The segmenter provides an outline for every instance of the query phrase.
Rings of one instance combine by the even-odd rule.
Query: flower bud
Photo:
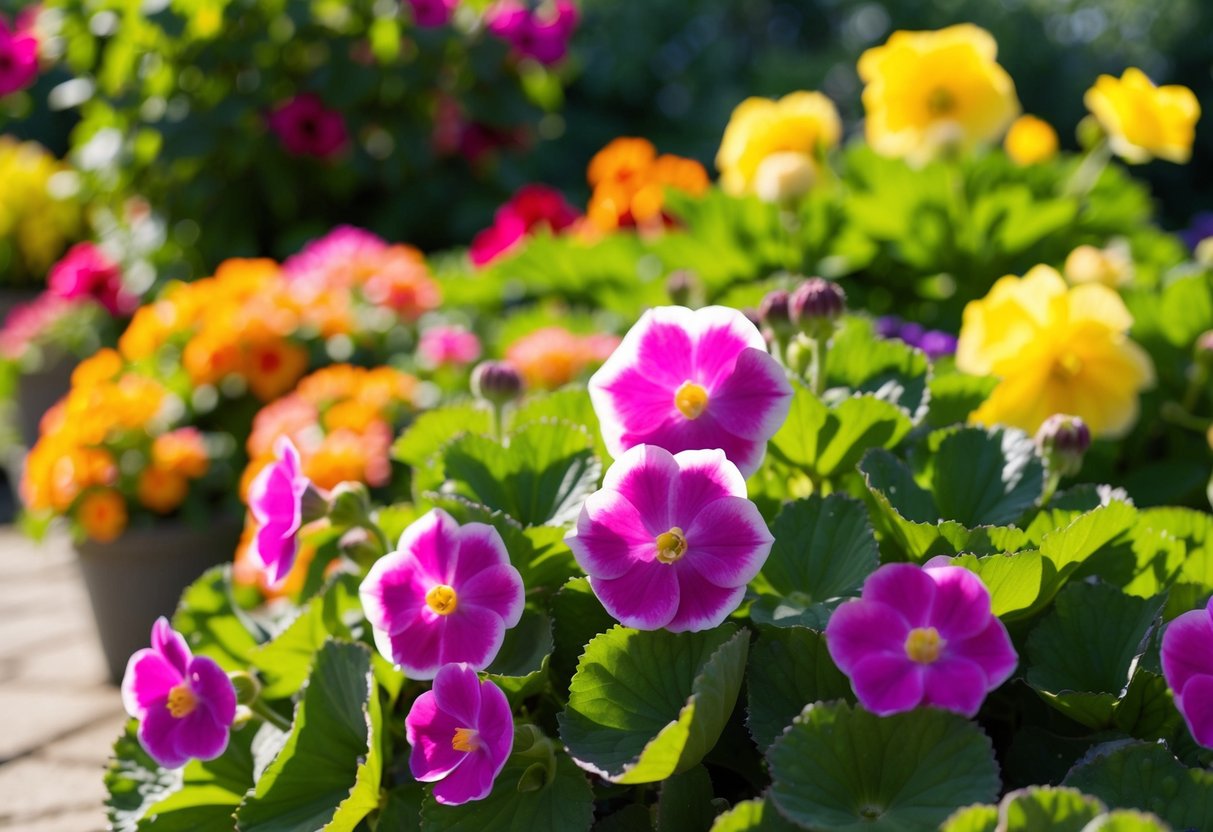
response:
[[[523,380],[517,369],[510,363],[501,361],[485,361],[478,365],[473,372],[471,379],[472,392],[478,397],[497,405],[503,405],[516,399],[521,395],[523,388]]]
[[[232,731],[238,731],[242,729],[252,720],[254,715],[251,709],[247,706],[238,704],[236,708],[235,715],[231,728]]]
[[[1071,284],[1098,283],[1115,289],[1128,283],[1133,278],[1133,261],[1128,245],[1124,240],[1112,242],[1104,249],[1089,245],[1078,246],[1068,255],[1063,268],[1064,275]]]
[[[372,562],[384,554],[381,550],[381,547],[367,530],[361,527],[355,527],[348,530],[338,539],[338,547],[343,555],[356,563],[363,563]]]
[[[1047,460],[1050,470],[1061,476],[1074,476],[1081,469],[1083,458],[1091,443],[1090,429],[1080,417],[1061,414],[1055,414],[1044,421],[1036,433],[1035,441],[1041,455]]]
[[[819,277],[814,277],[806,280],[791,293],[789,304],[791,321],[803,332],[811,337],[821,337],[832,332],[836,321],[846,309],[846,294],[837,284]]]
[[[815,184],[817,177],[816,169],[812,159],[804,153],[786,151],[770,154],[760,163],[755,173],[754,188],[756,195],[765,202],[784,204],[793,203],[803,197]]]
[[[792,322],[790,308],[790,294],[785,289],[775,289],[763,297],[759,309],[759,317],[763,325],[771,330],[778,339],[786,338],[795,328]]]
[[[241,705],[250,705],[257,701],[261,691],[261,686],[257,679],[249,673],[244,671],[232,671],[228,675],[236,694],[237,703]]]
[[[302,521],[304,525],[328,517],[330,507],[328,498],[309,480],[300,502]]]
[[[371,508],[369,491],[363,483],[348,481],[340,483],[333,489],[330,500],[329,517],[333,525],[339,528],[362,526],[368,522]]]
[[[685,269],[680,269],[673,272],[667,277],[666,290],[673,304],[690,307],[700,296],[700,287],[699,282],[694,273]]]

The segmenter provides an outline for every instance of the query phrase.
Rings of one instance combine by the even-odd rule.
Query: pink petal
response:
[[[1190,678],[1182,690],[1182,694],[1175,697],[1176,704],[1197,743],[1207,748],[1213,748],[1213,676],[1201,675]]]
[[[986,625],[978,634],[968,638],[949,641],[946,647],[947,655],[963,658],[979,666],[985,675],[987,691],[998,687],[1012,675],[1018,665],[1018,657],[1005,627],[1001,621],[991,615]]]
[[[458,551],[460,526],[449,514],[441,509],[433,509],[406,528],[397,546],[397,552],[407,552],[415,558],[423,574],[437,582],[453,585],[452,573],[455,559],[452,555]]]
[[[728,461],[723,451],[716,449],[682,451],[674,456],[680,470],[680,475],[676,481],[672,500],[674,517],[679,518],[694,518],[704,506],[722,497],[747,497],[747,490],[745,481],[737,467]]]
[[[697,380],[694,358],[694,337],[696,313],[684,307],[670,306],[652,308],[645,313],[627,334],[607,363],[612,363],[618,355],[621,363],[635,365],[650,379],[673,390],[687,380]]]
[[[697,375],[693,378],[714,393],[724,377],[733,372],[739,355],[749,347],[766,353],[766,343],[758,329],[738,310],[722,306],[711,306],[696,310],[694,314],[695,342],[694,364]]]
[[[187,671],[192,654],[184,638],[174,630],[166,617],[160,616],[153,626],[151,640],[152,649],[162,654],[169,664],[183,676]]]
[[[496,769],[494,777],[500,772],[512,750],[514,734],[514,724],[510,705],[506,695],[493,683],[487,680],[480,683],[481,701],[477,727],[484,745],[483,752]]]
[[[770,552],[774,539],[756,506],[746,498],[729,496],[719,499],[703,508],[685,530],[688,546],[687,553],[678,565],[686,564],[714,586],[729,589],[743,587],[759,573]]]
[[[439,708],[457,722],[459,727],[470,728],[479,731],[482,702],[482,684],[475,670],[463,663],[445,665],[434,678],[432,690]]]
[[[916,707],[922,702],[924,694],[924,666],[914,662],[903,655],[899,657],[888,654],[872,654],[861,660],[849,673],[853,689],[860,703],[868,710],[881,716],[907,711]]]
[[[578,518],[576,530],[564,539],[579,565],[588,575],[602,579],[620,578],[636,561],[647,562],[653,558],[656,535],[668,530],[668,527],[655,532],[646,526],[642,516],[634,505],[617,492],[603,489],[587,497]]]
[[[490,793],[497,773],[492,765],[478,753],[467,755],[464,763],[434,785],[432,794],[438,803],[446,805],[460,805],[470,801],[483,799]]]
[[[829,653],[842,672],[849,675],[860,662],[873,655],[886,655],[906,660],[905,642],[911,629],[910,625],[898,611],[887,605],[862,599],[855,599],[843,603],[832,614],[825,633]]]
[[[644,630],[654,630],[666,626],[676,614],[679,604],[679,585],[675,572],[669,565],[654,561],[648,563],[636,563],[622,576],[616,579],[589,578],[591,587],[609,614],[626,626]]]
[[[374,629],[390,632],[398,632],[417,619],[425,605],[425,594],[438,582],[428,575],[417,560],[407,551],[397,551],[384,556],[374,563],[360,587],[360,596],[365,615]]]
[[[165,705],[161,702],[161,707],[152,707],[140,721],[137,734],[139,741],[147,753],[162,766],[168,768],[178,768],[188,762],[189,755],[181,751],[178,745],[177,737],[180,721],[172,716]]]
[[[190,686],[199,700],[199,711],[205,709],[215,721],[221,725],[225,732],[235,719],[237,700],[235,690],[227,674],[214,660],[204,656],[193,658],[189,667]]]
[[[680,475],[679,467],[672,453],[661,447],[643,445],[632,448],[617,459],[604,476],[603,489],[617,492],[635,506],[649,531],[658,534],[666,531],[674,524],[670,511],[671,498]]]
[[[664,448],[673,453],[702,449],[720,449],[739,470],[744,477],[748,477],[758,469],[765,454],[766,439],[754,439],[737,436],[724,429],[714,417],[710,402],[708,408],[695,420],[672,420],[644,436],[625,436],[636,443],[642,442]]]
[[[978,665],[966,659],[945,654],[936,661],[925,666],[925,695],[923,703],[956,712],[971,718],[977,713],[988,691],[986,675]]]
[[[675,614],[665,627],[672,632],[699,631],[718,626],[739,606],[745,595],[745,584],[734,588],[721,588],[709,581],[688,562],[692,556],[688,555],[673,565],[678,581],[679,606]]]
[[[951,641],[982,631],[991,616],[991,605],[989,593],[979,577],[969,570],[954,565],[924,570],[936,584],[936,588],[930,622],[946,640]]]
[[[524,607],[524,587],[519,571],[507,563],[488,567],[456,587],[458,605],[463,606],[484,608],[498,615],[503,620],[505,628],[512,628],[518,624]]]
[[[459,720],[438,706],[436,693],[427,690],[415,700],[405,720],[406,738],[411,747],[409,759],[409,766],[414,778],[421,782],[433,782],[444,778],[466,760],[469,755],[453,748],[452,741],[457,729],[471,727],[470,723],[461,724]]]
[[[933,626],[932,612],[936,590],[936,583],[921,567],[906,563],[892,563],[880,567],[866,579],[861,598],[886,604],[899,612],[911,628]]]
[[[183,756],[204,760],[212,760],[223,754],[229,742],[229,730],[230,722],[222,722],[206,707],[200,706],[179,721],[173,734],[176,750]]]
[[[1162,669],[1167,683],[1174,692],[1183,691],[1191,679],[1206,676],[1213,676],[1213,619],[1205,608],[1184,613],[1170,622],[1163,634],[1161,650]]]
[[[725,376],[712,392],[708,410],[722,428],[735,435],[764,442],[776,434],[786,420],[791,406],[793,392],[786,376],[786,371],[764,350],[747,348],[737,357],[735,370],[729,375]]]
[[[603,379],[599,385],[590,387],[591,400],[599,420],[605,444],[612,456],[617,457],[636,444],[635,437],[646,435],[665,424],[684,419],[675,404],[675,395],[678,387],[661,384],[647,377],[635,366],[622,368],[614,378]]]
[[[382,655],[401,667],[411,679],[423,680],[433,679],[442,665],[440,658],[442,632],[440,626],[434,626],[428,618],[419,612],[414,620],[395,633],[390,633],[377,627],[373,628],[373,634],[376,645]]]
[[[162,708],[170,690],[182,682],[182,676],[163,655],[152,649],[144,648],[133,654],[129,660],[121,687],[122,698],[125,709],[130,716],[143,720],[149,711]]]
[[[485,668],[496,656],[503,642],[506,627],[500,616],[490,610],[470,606],[459,609],[454,613],[443,617],[438,623],[442,628],[439,656],[440,663],[465,662],[478,670]]]
[[[450,580],[446,582],[457,589],[478,573],[490,568],[510,564],[509,554],[499,532],[490,525],[482,523],[468,523],[458,528],[458,549],[447,553],[451,561],[446,569]]]

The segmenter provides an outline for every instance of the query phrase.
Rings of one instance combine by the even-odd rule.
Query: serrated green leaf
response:
[[[485,671],[490,679],[506,694],[512,704],[516,705],[524,699],[541,691],[547,683],[548,666],[554,647],[551,622],[545,614],[531,608],[526,608],[517,626],[507,631],[501,649]]]
[[[618,626],[590,641],[571,683],[567,707],[560,715],[560,734],[570,754],[580,766],[616,783],[651,783],[687,770],[699,762],[717,741],[735,705],[742,681],[749,642],[749,633],[727,623],[712,630],[694,633],[644,632]]]
[[[997,827],[999,818],[997,806],[976,805],[960,809],[948,818],[939,828],[939,832],[998,832]]]
[[[832,613],[841,599],[836,599],[829,602],[815,602],[806,596],[794,592],[786,596],[772,595],[762,595],[753,602],[749,611],[751,620],[756,624],[777,627],[800,627],[820,631],[825,629]]]
[[[1044,482],[1044,470],[1032,439],[1017,431],[963,428],[944,431],[930,460],[932,491],[941,518],[956,521],[970,528],[982,525],[1009,525],[1019,519],[1041,495]]]
[[[246,669],[251,651],[268,637],[268,633],[250,628],[251,622],[237,607],[232,597],[231,564],[211,568],[185,590],[173,618],[173,628],[184,635],[194,654],[209,656],[229,671]]]
[[[1082,832],[1088,823],[1105,812],[1106,808],[1098,799],[1083,794],[1075,789],[1039,786],[1010,793],[1000,803],[1000,821],[1006,832],[1032,832],[1036,830],[1049,830],[1053,832]]]
[[[716,815],[711,802],[714,796],[713,784],[707,770],[700,764],[667,779],[660,786],[656,815],[657,819],[656,832],[708,832]]]
[[[387,793],[385,805],[379,814],[376,828],[388,832],[420,832],[421,826],[420,814],[425,793],[421,783],[410,783],[405,785],[395,787]]]
[[[864,506],[852,498],[836,494],[823,498],[817,495],[785,505],[773,524],[774,545],[757,581],[760,588],[764,585],[783,597],[798,592],[812,602],[853,594],[862,586],[864,579],[880,564],[878,547]]]
[[[1171,827],[1167,825],[1159,818],[1153,814],[1128,810],[1118,810],[1099,817],[1083,828],[1082,832],[1172,832]]]
[[[768,797],[741,801],[731,809],[719,816],[709,832],[796,832],[802,828],[784,818]]]
[[[380,740],[382,728],[379,699],[369,650],[361,644],[329,640],[317,653],[314,665],[295,711],[292,730],[282,750],[261,776],[254,791],[243,801],[236,815],[239,832],[293,832],[300,829],[351,832],[366,815],[379,807],[382,766]]]
[[[937,709],[920,709],[883,718],[843,703],[810,705],[767,751],[772,775],[771,799],[790,820],[822,832],[858,832],[878,827],[889,832],[911,832],[937,826],[962,805],[991,802],[999,791],[998,768],[989,738],[971,722],[958,715]]]
[[[137,722],[129,719],[121,735],[115,741],[105,776],[108,797],[106,803],[107,815],[114,832],[135,832],[147,809],[166,796],[181,788],[183,781],[182,770],[162,769],[141,747],[136,736]]]
[[[626,805],[621,809],[603,818],[593,826],[593,832],[653,832],[650,808],[639,804],[633,803]]]
[[[751,735],[761,751],[765,752],[775,740],[810,703],[839,699],[854,700],[848,679],[835,665],[828,654],[824,634],[813,630],[799,627],[781,628],[762,627],[758,639],[751,649],[747,670],[748,724]]]
[[[569,580],[552,599],[551,608],[554,627],[554,643],[555,647],[551,664],[554,685],[559,689],[567,689],[587,644],[596,636],[610,630],[617,622],[605,609],[594,594],[585,577]]]
[[[1053,569],[1052,562],[1045,559],[1038,552],[1030,550],[1013,554],[984,556],[962,555],[952,559],[952,564],[966,568],[978,575],[990,593],[992,613],[1000,618],[1015,619],[1016,615],[1032,608],[1040,597],[1045,586],[1052,581]]]
[[[931,378],[928,387],[930,395],[930,403],[926,421],[931,428],[944,428],[953,425],[966,423],[970,413],[978,408],[989,396],[998,382],[998,378],[987,376],[973,376],[960,373],[951,373]]]
[[[1067,775],[1064,784],[1100,799],[1110,807],[1136,809],[1154,814],[1176,829],[1213,829],[1213,773],[1202,769],[1187,769],[1160,744],[1131,742],[1107,745],[1092,752]]]
[[[929,401],[930,362],[925,353],[899,340],[877,338],[867,321],[852,318],[832,340],[827,359],[827,382],[830,387],[842,386],[859,393],[868,393],[881,400],[899,406],[916,424],[926,414]]]
[[[397,439],[392,448],[392,458],[413,467],[422,467],[449,442],[464,434],[489,434],[493,429],[493,416],[489,408],[471,401],[439,408],[422,413]]]

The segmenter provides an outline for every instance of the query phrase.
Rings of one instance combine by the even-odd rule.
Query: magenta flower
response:
[[[493,225],[477,234],[470,247],[470,256],[474,265],[483,266],[514,249],[518,244],[538,230],[546,229],[555,235],[575,223],[579,215],[558,190],[542,184],[530,184],[522,187],[503,205],[496,211]]]
[[[0,16],[0,97],[7,95],[30,86],[36,78],[38,70],[38,42],[33,33],[19,25],[16,29],[10,28],[4,19]]]
[[[441,27],[449,23],[458,4],[458,0],[408,0],[408,5],[412,8],[414,22],[418,27],[429,28]]]
[[[301,473],[301,462],[299,453],[289,438],[282,436],[276,440],[274,447],[276,461],[261,470],[251,483],[248,494],[249,508],[258,527],[250,551],[251,559],[264,570],[271,585],[277,584],[285,578],[294,563],[298,547],[297,535],[304,522],[304,497],[311,486],[310,480]]]
[[[414,702],[405,720],[406,737],[411,747],[409,765],[414,778],[420,782],[435,783],[433,795],[440,804],[457,805],[487,797],[512,751],[514,730],[511,709],[503,692],[493,682],[479,680],[474,669],[465,663],[446,664],[438,670],[431,690],[420,695]]]
[[[913,564],[897,563],[884,565],[866,579],[861,597],[842,604],[833,614],[825,631],[830,656],[849,679],[860,703],[870,711],[883,716],[929,705],[974,717],[987,694],[1009,678],[1019,661],[1003,623],[992,614],[989,593],[976,574],[957,566],[921,567]]]
[[[450,366],[461,367],[473,362],[481,355],[481,343],[475,334],[462,327],[456,326],[432,327],[421,334],[417,349],[418,355],[426,365],[433,367]]]
[[[720,448],[747,478],[761,465],[767,442],[786,420],[793,392],[781,366],[767,352],[762,333],[740,312],[719,305],[696,310],[673,306],[649,309],[629,331],[618,348],[589,381],[589,390],[608,450],[614,457],[639,444],[657,445],[671,451]]]
[[[487,28],[493,34],[510,44],[519,57],[533,59],[546,65],[557,63],[567,55],[568,43],[576,27],[579,17],[576,6],[569,0],[556,0],[549,14],[529,10],[518,0],[500,0],[488,8],[485,17]]]
[[[606,473],[603,488],[586,499],[575,528],[565,539],[580,566],[589,575],[590,585],[608,612],[626,626],[647,630],[695,631],[716,627],[741,604],[746,586],[764,565],[774,540],[755,505],[747,499],[745,480],[721,450],[686,451],[673,455],[658,446],[640,445],[624,453]]]
[[[1164,632],[1161,650],[1163,676],[1173,693],[1175,703],[1197,743],[1208,748],[1213,748],[1213,598],[1205,608],[1189,611],[1175,618]]]
[[[337,155],[344,149],[348,141],[348,134],[343,116],[339,111],[327,108],[319,97],[312,93],[303,93],[278,105],[267,117],[268,126],[279,138],[286,150],[293,155],[327,158]]]
[[[161,616],[152,627],[151,648],[140,649],[130,658],[121,687],[123,703],[128,714],[139,720],[138,737],[143,747],[156,762],[167,768],[178,768],[191,759],[211,760],[221,755],[227,747],[230,727],[235,719],[237,702],[235,690],[227,675],[213,659],[193,656],[183,637],[172,629],[167,619]]]
[[[495,657],[503,642],[505,631],[519,623],[524,603],[524,588],[519,572],[510,564],[507,551],[498,531],[484,523],[471,523],[461,526],[442,509],[434,509],[407,527],[396,550],[375,563],[359,589],[364,610],[374,630],[375,641],[381,653],[403,669],[413,679],[433,679],[444,664],[465,662],[475,669],[484,669]]]
[[[138,298],[124,290],[120,268],[97,246],[90,242],[83,242],[75,245],[57,262],[52,266],[48,275],[48,287],[51,292],[61,297],[69,299],[88,297],[97,301],[113,315],[128,314],[138,305]]]
[[[66,299],[50,291],[44,291],[30,302],[14,306],[4,320],[3,326],[0,330],[0,357],[16,361],[32,346],[69,315],[89,304],[88,300],[82,298]]]

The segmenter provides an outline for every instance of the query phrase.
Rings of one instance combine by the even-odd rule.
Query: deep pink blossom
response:
[[[988,693],[1008,679],[1017,666],[1017,656],[1004,625],[992,613],[989,593],[976,574],[957,566],[922,567],[904,562],[884,565],[867,578],[860,598],[845,602],[834,612],[826,629],[827,647],[835,663],[848,676],[859,702],[872,713],[887,715],[929,705],[973,717]]]
[[[696,310],[675,306],[649,309],[629,331],[618,348],[589,381],[589,390],[608,450],[615,457],[637,444],[653,444],[672,451],[720,448],[747,478],[757,470],[765,453],[767,441],[780,429],[789,411],[793,392],[782,367],[767,353],[765,341],[758,328],[740,312],[719,305]]]
[[[121,270],[99,247],[90,242],[82,242],[75,245],[56,263],[52,266],[48,275],[48,287],[51,292],[65,298],[89,297],[97,301],[113,315],[128,315],[138,304],[138,298],[124,289]]]
[[[511,45],[519,57],[530,58],[546,65],[557,63],[566,56],[569,42],[578,22],[579,16],[576,6],[569,0],[557,0],[547,9],[530,10],[518,0],[500,0],[491,6],[486,13],[486,24],[489,31]]]
[[[481,355],[481,343],[473,332],[458,326],[441,326],[431,328],[422,333],[418,345],[418,355],[427,364],[434,367],[447,366],[462,367],[475,361]]]
[[[414,23],[420,27],[429,28],[440,27],[449,23],[458,4],[458,0],[407,0],[408,4],[412,10]]]
[[[759,573],[774,540],[755,505],[747,499],[744,477],[720,450],[685,451],[675,455],[657,446],[640,445],[624,453],[605,474],[603,488],[586,499],[575,528],[565,539],[580,566],[589,575],[590,585],[608,612],[626,626],[647,630],[665,628],[674,631],[702,630],[718,626],[742,601],[747,583]]]
[[[344,118],[340,112],[326,107],[320,98],[312,93],[302,93],[278,105],[269,115],[267,120],[270,128],[279,138],[286,150],[294,155],[328,158],[339,154],[348,144],[348,134]]]
[[[234,688],[227,675],[214,660],[204,656],[194,657],[182,636],[172,629],[167,619],[161,617],[152,625],[151,648],[140,649],[130,658],[121,687],[122,698],[127,714],[139,720],[138,737],[143,747],[156,762],[167,768],[178,768],[191,759],[209,760],[220,756],[227,748],[230,727],[235,719],[237,701]]]
[[[37,77],[38,69],[38,41],[33,32],[20,25],[12,29],[4,19],[0,16],[0,97],[7,95],[30,86]]]
[[[406,737],[411,747],[409,765],[414,778],[420,782],[435,783],[432,793],[440,804],[457,805],[487,797],[512,751],[514,728],[510,706],[504,693],[491,681],[481,681],[472,667],[465,663],[444,665],[436,674],[431,691],[421,694],[414,702],[405,720]]]
[[[65,298],[46,290],[30,302],[15,306],[7,315],[0,331],[0,357],[16,361],[36,342],[45,335],[64,318],[86,305],[92,305],[88,298]]]
[[[307,243],[301,251],[287,258],[283,264],[283,275],[286,280],[297,285],[318,287],[351,285],[358,282],[358,274],[377,271],[390,245],[372,232],[342,224],[323,236]]]
[[[543,228],[555,234],[567,229],[579,218],[578,212],[569,204],[559,190],[541,184],[531,184],[521,187],[495,214],[493,225],[477,234],[470,247],[470,254],[473,264],[483,266],[512,250],[527,237]]]
[[[1208,748],[1213,748],[1213,598],[1205,608],[1189,611],[1175,618],[1168,626],[1163,635],[1161,651],[1162,667],[1165,680],[1173,693],[1174,701],[1197,743]]]
[[[300,455],[289,438],[281,436],[274,443],[276,461],[262,469],[250,484],[248,495],[249,508],[257,525],[257,529],[250,551],[251,559],[264,570],[271,585],[279,583],[286,577],[294,563],[298,548],[297,534],[304,523],[304,497],[311,485],[310,480],[302,474]]]
[[[518,625],[524,605],[524,587],[518,571],[512,566],[498,530],[484,523],[458,524],[447,512],[435,508],[409,526],[402,535],[397,550],[375,562],[360,589],[364,611],[374,630],[375,641],[381,653],[403,669],[412,679],[432,679],[443,665],[461,661],[481,670],[493,661],[502,644],[506,630]]]

